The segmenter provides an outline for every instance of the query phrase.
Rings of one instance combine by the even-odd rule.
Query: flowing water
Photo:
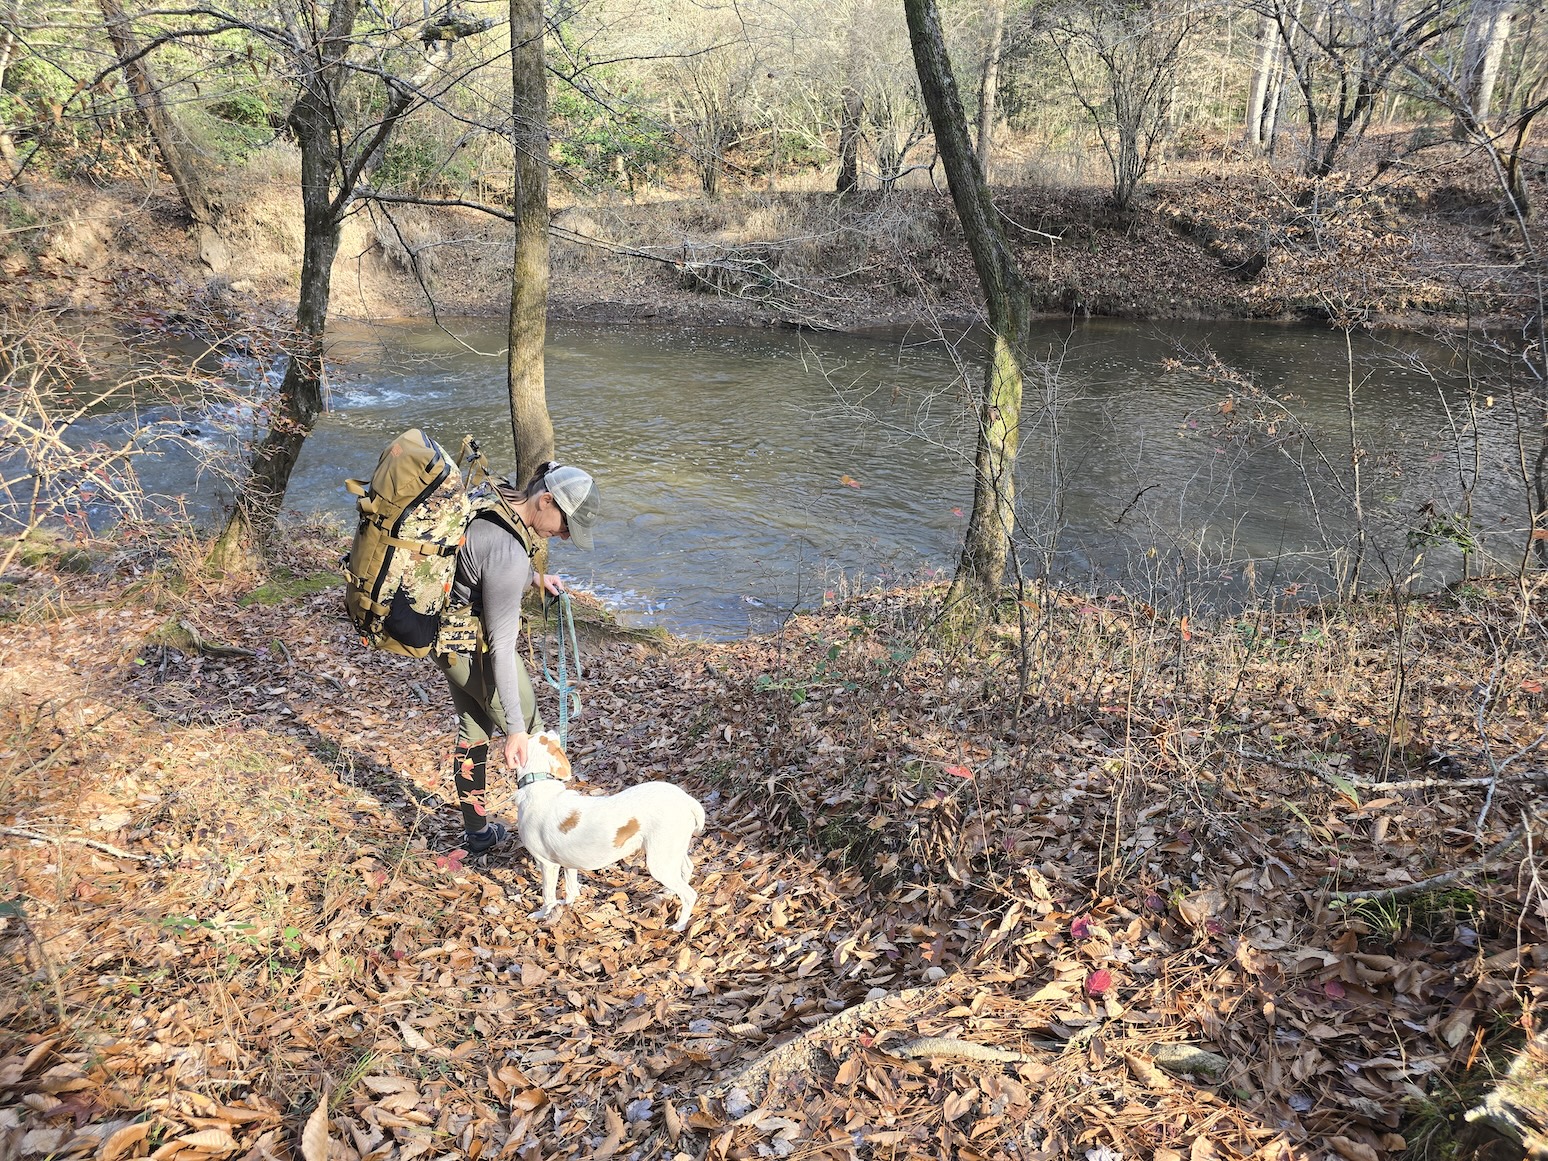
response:
[[[1232,598],[1246,590],[1327,591],[1353,560],[1350,389],[1367,519],[1366,580],[1408,575],[1415,557],[1413,526],[1459,511],[1475,451],[1485,462],[1470,502],[1488,547],[1507,559],[1519,552],[1525,508],[1518,470],[1512,485],[1514,423],[1504,397],[1462,383],[1445,351],[1410,336],[1388,343],[1356,335],[1352,366],[1337,331],[1242,324],[1148,324],[1097,320],[1040,326],[1027,385],[1019,468],[1019,559],[1023,574],[1136,591],[1160,604]],[[604,491],[605,513],[591,554],[556,542],[551,567],[608,600],[625,619],[699,637],[726,638],[774,626],[788,611],[857,585],[951,573],[972,504],[973,422],[965,384],[981,378],[981,351],[971,337],[951,343],[922,334],[814,335],[769,331],[635,329],[551,326],[545,371],[559,457],[592,470]],[[368,475],[387,440],[408,426],[423,427],[454,451],[464,432],[478,435],[498,468],[511,465],[502,325],[460,320],[447,333],[428,324],[348,325],[332,331],[332,409],[307,441],[286,501],[292,509],[352,515],[343,477]],[[1421,565],[1430,584],[1453,578],[1461,562],[1451,543],[1431,544]],[[216,498],[168,463],[147,465],[147,486]],[[1273,403],[1196,369],[1209,352]]]

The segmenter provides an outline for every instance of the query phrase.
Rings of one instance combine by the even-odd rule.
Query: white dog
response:
[[[561,866],[566,874],[565,904],[573,904],[578,896],[577,871],[603,868],[643,848],[648,872],[681,900],[682,912],[672,930],[684,932],[698,895],[689,884],[693,866],[688,854],[693,838],[704,830],[705,816],[700,803],[676,785],[659,781],[639,784],[610,796],[587,796],[570,789],[564,782],[572,769],[555,735],[546,731],[531,737],[527,763],[520,771],[517,786],[518,832],[521,841],[534,857],[542,871],[543,905],[530,918],[545,919],[557,909],[557,882]]]

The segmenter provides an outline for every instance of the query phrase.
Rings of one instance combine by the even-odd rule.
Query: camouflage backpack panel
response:
[[[473,509],[463,488],[460,474],[453,465],[448,476],[432,494],[404,515],[398,534],[398,538],[415,542],[418,547],[413,551],[398,551],[390,563],[383,588],[384,593],[402,593],[412,611],[425,615],[439,614],[447,606],[456,565],[456,550],[462,543]]]

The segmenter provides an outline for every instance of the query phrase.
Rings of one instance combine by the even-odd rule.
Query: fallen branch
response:
[[[148,856],[131,853],[101,841],[78,836],[51,836],[15,827],[0,827],[0,834],[21,838],[40,843],[50,843],[71,842],[85,845],[117,857],[137,861],[146,861]]]
[[[884,1008],[894,1005],[901,1005],[911,1018],[916,1018],[926,999],[937,993],[948,993],[964,983],[962,976],[949,976],[944,980],[865,1001],[833,1016],[796,1037],[775,1047],[731,1077],[718,1082],[702,1094],[701,1098],[723,1098],[734,1089],[742,1089],[754,1105],[761,1104],[764,1095],[787,1077],[798,1073],[810,1075],[815,1059],[817,1041],[853,1040],[859,1028]]]
[[[1385,888],[1335,893],[1333,905],[1371,899],[1402,899],[1448,886],[1468,876],[1485,870],[1499,861],[1526,837],[1532,824],[1539,819],[1534,815],[1527,818],[1486,853],[1470,863],[1416,882]]]
[[[1500,780],[1498,776],[1467,778],[1434,777],[1393,781],[1381,781],[1336,772],[1319,763],[1290,760],[1282,756],[1239,748],[1238,756],[1268,763],[1286,770],[1294,770],[1314,774],[1336,789],[1354,788],[1377,791],[1412,790],[1439,787],[1455,788],[1492,786]],[[1548,780],[1548,769],[1527,769],[1513,776],[1523,780]]]
[[[904,1058],[932,1058],[947,1057],[992,1062],[1037,1062],[1039,1057],[1025,1053],[958,1039],[927,1037],[910,1041],[896,1048],[881,1049],[893,1056]]]

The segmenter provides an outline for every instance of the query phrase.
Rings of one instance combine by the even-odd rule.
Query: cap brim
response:
[[[594,545],[591,529],[577,523],[569,522],[567,517],[570,542],[574,544],[581,549],[588,551],[592,549]]]

